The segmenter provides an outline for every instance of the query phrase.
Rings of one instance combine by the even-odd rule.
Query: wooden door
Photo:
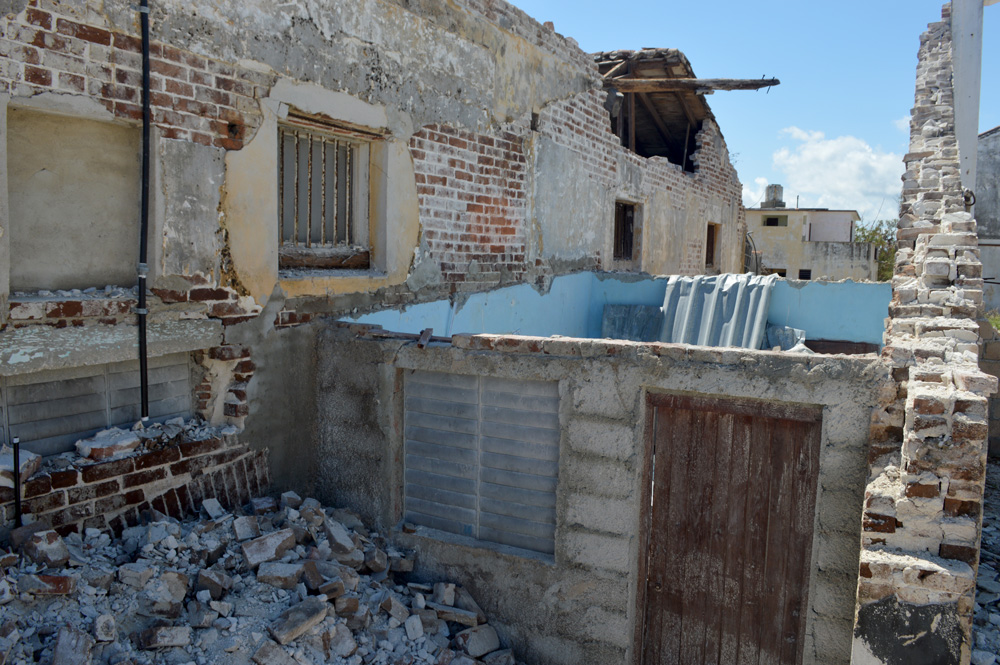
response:
[[[649,395],[648,403],[650,443],[643,506],[649,506],[640,566],[638,650],[641,665],[753,665],[801,663],[813,529],[822,409],[742,400],[670,395]]]

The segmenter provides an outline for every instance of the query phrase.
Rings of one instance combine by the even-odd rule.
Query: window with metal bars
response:
[[[369,215],[371,137],[323,123],[311,118],[289,113],[287,123],[279,126],[278,184],[279,200],[279,268],[366,269],[370,267]]]

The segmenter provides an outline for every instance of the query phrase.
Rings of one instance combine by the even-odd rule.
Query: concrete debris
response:
[[[89,665],[92,661],[92,649],[95,641],[84,632],[71,627],[63,627],[58,634],[52,657],[52,665]]]
[[[81,456],[95,460],[101,460],[106,461],[126,456],[139,447],[140,437],[136,432],[123,430],[118,428],[111,428],[99,432],[92,437],[76,441],[76,449]]]
[[[13,449],[3,444],[0,448],[0,488],[14,488],[14,462]],[[29,451],[21,449],[19,453],[20,473],[22,486],[32,476],[38,471],[42,463],[42,457]]]
[[[19,554],[0,552],[0,603],[3,619],[0,629],[0,663],[50,662],[56,665],[205,665],[217,663],[224,665],[518,665],[511,651],[503,649],[497,634],[470,593],[452,582],[420,583],[413,555],[394,548],[382,535],[368,531],[354,514],[324,508],[318,501],[287,492],[277,501],[269,496],[232,511],[206,501],[200,517],[180,522],[155,511],[146,512],[143,524],[125,529],[119,538],[92,528],[62,537],[43,524],[32,524],[9,536],[12,545],[16,537]]]
[[[35,532],[30,539],[24,545],[22,553],[34,562],[46,568],[52,568],[63,567],[69,562],[70,554],[66,544],[56,531],[52,530]]]
[[[983,505],[983,517],[980,562],[977,579],[976,600],[973,624],[973,649],[971,661],[974,665],[990,665],[1000,661],[1000,596],[1000,533],[1000,463],[990,462],[987,469],[985,493]]]

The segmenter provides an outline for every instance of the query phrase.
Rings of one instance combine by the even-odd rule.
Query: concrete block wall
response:
[[[432,576],[448,570],[473,592],[507,642],[529,663],[566,664],[629,662],[633,654],[636,627],[641,615],[636,599],[642,510],[641,477],[646,458],[645,405],[646,391],[676,391],[823,405],[823,431],[804,651],[806,663],[843,663],[849,659],[854,607],[852,589],[857,578],[859,525],[867,463],[868,418],[874,406],[896,395],[887,370],[870,358],[811,356],[606,340],[485,335],[454,336],[450,345],[437,343],[420,350],[413,339],[355,338],[365,327],[323,329],[318,342],[319,432],[315,493],[329,503],[348,506],[391,532],[399,544],[419,551],[421,570]],[[560,442],[555,555],[547,558],[419,528],[414,534],[398,528],[403,512],[403,375],[410,369],[560,382]]]
[[[896,396],[873,416],[870,480],[866,492],[853,659],[854,663],[891,663],[920,658],[938,663],[968,663],[971,655],[971,624],[979,548],[988,433],[988,397],[997,391],[997,378],[979,370],[982,282],[975,220],[964,210],[959,179],[951,83],[950,6],[946,5],[941,18],[921,39],[910,147],[904,181],[897,260],[882,358],[891,368],[898,387]]]

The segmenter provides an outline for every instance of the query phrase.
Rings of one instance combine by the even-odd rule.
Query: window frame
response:
[[[768,215],[762,217],[762,227],[788,227],[788,215]],[[775,220],[773,224],[767,223],[771,220]]]
[[[720,262],[719,258],[720,250],[720,224],[709,222],[706,227],[705,256],[705,268],[718,268]]]
[[[624,262],[634,262],[638,243],[637,239],[638,235],[636,230],[639,213],[639,206],[632,202],[618,199],[615,203],[615,211],[613,227],[612,254],[613,261]]]
[[[278,199],[277,230],[279,271],[310,269],[330,270],[369,270],[373,268],[373,214],[372,195],[374,186],[372,164],[380,142],[386,134],[368,130],[322,116],[306,114],[290,106],[286,115],[277,125],[277,179]],[[305,203],[309,216],[304,237],[298,226],[298,213],[303,203],[299,169],[303,167],[302,152],[306,152],[306,173],[311,174],[305,186]],[[334,151],[333,212],[328,216],[326,205],[328,180],[326,171],[330,144]],[[317,197],[321,211],[319,243],[314,238],[313,220],[316,213]],[[322,164],[318,173],[312,170],[317,141],[321,146]],[[286,145],[289,141],[294,147],[290,177]],[[330,241],[325,237],[328,231],[340,236],[343,223],[343,238]],[[291,211],[293,231],[288,235],[286,216]],[[341,180],[339,168],[345,162],[349,170]],[[318,177],[321,189],[318,198],[313,192]],[[289,206],[289,189],[293,200]],[[340,200],[346,200],[341,211]],[[300,153],[303,144],[309,146]]]

